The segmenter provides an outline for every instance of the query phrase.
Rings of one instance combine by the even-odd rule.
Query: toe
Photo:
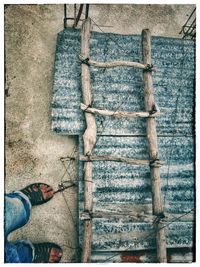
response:
[[[53,189],[52,191],[43,193],[44,199],[48,199],[52,198],[54,194],[52,193],[54,193]]]
[[[50,186],[49,186],[47,187],[46,188],[46,192],[49,192],[53,190],[54,189]]]
[[[63,253],[61,249],[57,248],[52,248],[51,251],[51,255],[63,256],[62,255]]]
[[[60,261],[61,257],[56,256],[54,255],[55,256],[50,256],[49,262],[51,262],[51,263]]]
[[[49,262],[53,263],[54,262],[59,262],[63,254],[62,250],[57,248],[52,248],[51,251],[50,255]]]
[[[40,185],[40,188],[42,192],[44,200],[45,199],[46,200],[52,198],[54,194],[54,191],[52,187],[44,184]]]

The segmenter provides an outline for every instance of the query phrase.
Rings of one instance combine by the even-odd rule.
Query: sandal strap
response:
[[[44,185],[48,187],[50,186],[44,183],[34,183],[29,185],[28,186],[21,190],[26,196],[28,196],[29,199],[32,205],[32,206],[37,205],[39,205],[44,203],[50,200],[51,199],[45,199],[43,198],[43,194],[41,190],[41,186]],[[37,188],[37,190],[33,190],[36,188]]]

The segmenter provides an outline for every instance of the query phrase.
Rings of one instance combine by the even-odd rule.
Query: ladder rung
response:
[[[87,211],[83,211],[80,215],[80,219],[83,220],[90,220],[94,218],[116,218],[131,219],[142,222],[152,223],[156,220],[157,216],[151,214],[147,214],[135,212],[131,211],[132,212],[119,212],[97,211],[90,213]]]
[[[137,62],[127,61],[118,60],[109,62],[102,62],[91,60],[90,58],[86,58],[82,55],[79,55],[79,59],[80,59],[82,63],[96,67],[105,68],[109,68],[121,66],[132,67],[141,69],[149,71],[155,71],[155,67],[154,69],[153,65],[145,64]]]
[[[151,114],[151,112],[133,112],[117,111],[113,111],[100,109],[89,107],[82,103],[81,104],[81,109],[86,112],[90,113],[95,114],[106,116],[111,116],[119,118],[137,118],[139,117],[144,118],[155,117],[160,115],[160,113],[159,111],[155,111],[155,112]]]
[[[181,221],[180,215],[184,215],[183,220],[183,221],[187,221],[192,219],[194,215],[193,211],[187,214],[175,214],[166,213],[159,216],[150,213],[144,212],[137,212],[132,210],[118,211],[113,211],[105,210],[107,211],[102,210],[98,210],[93,212],[85,211],[81,212],[80,215],[80,219],[83,220],[90,220],[94,218],[130,218],[135,220],[147,222],[154,223],[157,221],[155,220],[160,220],[163,222],[169,222],[178,219]]]
[[[93,155],[87,156],[83,155],[79,155],[79,160],[84,161],[109,161],[122,162],[130,164],[139,165],[149,165],[155,167],[159,167],[163,165],[165,163],[158,160],[153,161],[155,162],[151,162],[148,160],[144,160],[136,159],[125,157],[121,157],[106,155],[101,156],[97,155]]]

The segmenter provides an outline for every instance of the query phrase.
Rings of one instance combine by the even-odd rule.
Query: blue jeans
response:
[[[13,231],[25,225],[28,221],[30,216],[31,208],[31,204],[28,197],[20,191],[18,191],[5,195],[5,212],[4,210],[5,216],[4,226],[5,236],[5,263],[32,263],[34,256],[34,247],[30,241],[21,240],[14,242],[9,242],[7,239],[8,235]]]

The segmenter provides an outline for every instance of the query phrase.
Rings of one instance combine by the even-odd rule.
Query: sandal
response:
[[[47,193],[49,188],[49,191],[53,190],[49,185],[42,183],[33,183],[35,184],[31,184],[24,188],[25,189],[19,190],[22,192],[28,197],[32,205],[32,206],[39,205],[40,205],[47,202],[48,201],[53,197],[53,193],[52,196],[45,198],[44,196],[44,192],[42,191],[42,187],[44,186],[46,187],[46,191]]]
[[[61,247],[56,244],[47,242],[44,243],[34,244],[33,245],[35,249],[35,255],[33,261],[33,263],[57,263],[60,261],[63,254]],[[51,250],[53,249],[57,250],[58,254],[57,252],[56,258],[54,253],[54,257],[56,259],[51,258]]]

